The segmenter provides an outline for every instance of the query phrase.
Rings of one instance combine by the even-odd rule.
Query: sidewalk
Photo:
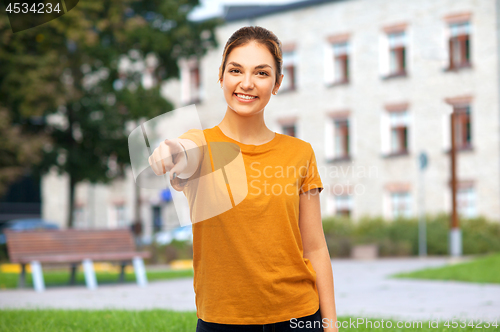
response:
[[[339,316],[349,315],[364,318],[389,318],[410,320],[449,319],[481,319],[489,321],[497,319],[500,324],[500,285],[484,285],[461,282],[455,282],[390,279],[386,277],[394,273],[444,265],[450,258],[391,258],[368,261],[364,261],[336,259],[332,260],[335,288],[337,312]],[[106,284],[93,291],[89,290],[82,286],[49,288],[44,293],[36,293],[32,289],[0,291],[0,308],[27,308],[96,309],[110,308],[119,309],[150,309],[157,308],[177,310],[196,310],[192,278],[150,282],[146,288],[141,288],[134,284]]]

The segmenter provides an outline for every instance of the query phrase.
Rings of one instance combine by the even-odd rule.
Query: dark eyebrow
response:
[[[262,64],[254,67],[256,68],[254,69],[262,69],[266,67],[268,67],[272,69],[272,67],[270,65],[266,64]],[[231,62],[229,63],[228,64],[228,65],[232,65],[236,67],[242,68],[243,67],[239,64],[235,62]]]

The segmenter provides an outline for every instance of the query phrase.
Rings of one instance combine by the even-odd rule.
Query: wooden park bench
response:
[[[19,288],[25,287],[26,264],[30,264],[32,273],[34,289],[42,292],[45,288],[41,263],[66,263],[71,264],[70,284],[74,284],[76,271],[78,264],[83,264],[86,286],[90,289],[96,289],[97,283],[93,263],[95,261],[120,261],[120,270],[119,281],[124,282],[125,266],[132,262],[138,286],[147,286],[147,280],[143,260],[150,257],[150,252],[137,252],[131,231],[127,229],[103,230],[79,230],[75,229],[59,230],[48,229],[50,230],[17,231],[5,230],[7,245],[10,261],[21,265],[21,272],[19,278]]]

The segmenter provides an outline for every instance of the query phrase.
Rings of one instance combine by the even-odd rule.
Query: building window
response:
[[[405,31],[400,31],[398,32],[389,33],[387,37],[389,42],[389,76],[401,76],[406,75],[406,35]]]
[[[200,69],[200,63],[198,59],[193,58],[188,60],[184,59],[180,59],[179,65],[181,69],[181,88],[182,86],[181,96],[182,102],[187,105],[188,104],[199,103],[202,98],[201,76]]]
[[[288,124],[282,125],[282,130],[283,134],[294,137],[296,137],[296,127],[295,123],[290,123],[292,124]]]
[[[450,112],[442,115],[443,120],[442,122],[443,144],[444,152],[448,154],[451,149],[451,115],[453,113],[454,131],[454,137],[455,147],[458,152],[463,150],[468,151],[472,150],[473,141],[472,140],[472,107],[473,95],[462,95],[453,97],[445,98],[444,102],[452,107]]]
[[[449,44],[449,69],[456,69],[466,67],[470,67],[471,63],[470,54],[470,25],[468,21],[462,22],[455,22],[449,24],[450,33]]]
[[[191,98],[192,102],[198,102],[199,100],[200,79],[200,70],[198,65],[194,66],[196,67],[190,68],[190,86]]]
[[[350,218],[352,213],[352,196],[350,195],[344,194],[346,195],[342,195],[334,196],[335,204],[335,216],[345,217]]]
[[[460,216],[466,218],[473,218],[477,216],[476,205],[476,194],[473,186],[467,186],[466,187],[458,188],[457,191],[457,210]]]
[[[349,83],[350,79],[350,50],[351,46],[349,41],[350,35],[348,33],[344,34],[329,36],[324,45],[324,82],[326,86],[336,85]]]
[[[282,83],[281,82],[280,92],[291,91],[296,89],[296,70],[295,51],[289,51],[287,52],[283,52],[283,75],[284,75]]]
[[[472,147],[471,140],[471,128],[470,105],[464,106],[455,106],[454,109],[455,134],[455,144],[457,149],[469,149]]]
[[[340,159],[349,158],[349,119],[334,119],[334,126],[335,158]]]
[[[352,157],[352,147],[352,121],[350,115],[350,111],[346,110],[347,111],[335,111],[329,114],[326,122],[325,123],[325,158],[330,161],[343,160],[350,160]]]
[[[128,226],[127,220],[126,217],[126,212],[125,205],[116,205],[115,208],[116,223],[117,227],[123,227]]]
[[[411,217],[411,196],[409,191],[394,191],[390,193],[390,203],[392,218],[397,218],[402,217],[407,218]]]
[[[334,84],[348,83],[349,79],[349,46],[348,42],[337,43],[333,44],[334,62]]]
[[[411,119],[410,114],[408,111],[409,103],[402,103],[400,104],[391,104],[385,106],[386,111],[381,113],[381,139],[382,155],[388,157],[406,155],[408,154],[411,147],[411,138],[410,125]]]
[[[353,204],[352,193],[351,189],[347,186],[336,185],[334,189],[330,192],[327,198],[326,204],[327,214],[331,216],[347,217],[348,218],[352,217]],[[340,191],[339,188],[343,188]]]
[[[389,112],[390,128],[390,154],[408,154],[408,115],[407,111],[400,111],[396,112]]]

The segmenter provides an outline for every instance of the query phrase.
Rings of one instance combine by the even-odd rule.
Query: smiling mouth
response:
[[[234,93],[235,96],[241,99],[248,100],[253,100],[259,98],[255,96],[251,96],[240,94]]]

